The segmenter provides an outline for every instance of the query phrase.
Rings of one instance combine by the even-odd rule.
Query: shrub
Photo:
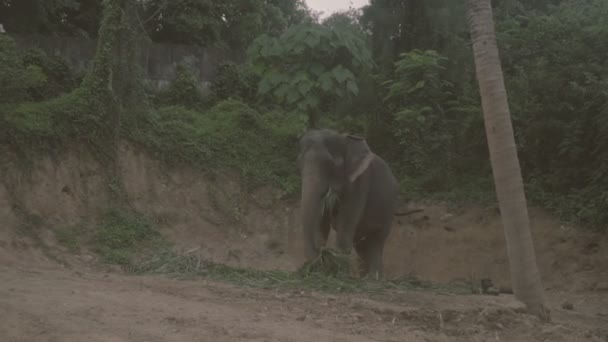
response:
[[[34,89],[42,87],[46,84],[47,80],[41,68],[37,66],[33,65],[25,67],[21,58],[18,54],[14,40],[5,34],[0,34],[0,103],[13,103],[25,100],[29,98],[28,93],[28,89]]]
[[[260,113],[242,102],[235,100],[227,100],[220,102],[205,112],[198,112],[177,106],[162,107],[150,115],[147,126],[135,132],[134,138],[141,142],[168,162],[179,162],[202,166],[208,170],[231,169],[238,171],[253,185],[268,182],[280,187],[287,193],[293,193],[297,188],[298,184],[294,161],[298,136],[305,125],[305,118],[278,112]]]
[[[37,100],[52,98],[71,91],[78,85],[77,77],[64,60],[55,56],[50,56],[40,49],[31,49],[23,54],[23,62],[26,67],[39,67],[47,82],[36,87],[32,87],[29,91],[30,98]]]
[[[140,215],[122,210],[114,209],[109,209],[104,214],[93,241],[96,251],[100,253],[103,258],[106,262],[120,264],[128,264],[137,248],[147,242],[151,242],[160,238],[160,234]]]
[[[250,104],[254,102],[256,98],[257,88],[257,84],[260,78],[250,69],[248,65],[239,65],[229,62],[218,65],[215,76],[210,84],[210,90],[215,101],[220,101],[232,98],[237,99]]]
[[[155,103],[158,106],[164,106],[179,105],[191,109],[202,109],[203,100],[202,93],[193,70],[183,64],[179,64],[176,69],[176,79],[166,88],[161,90],[156,96]]]

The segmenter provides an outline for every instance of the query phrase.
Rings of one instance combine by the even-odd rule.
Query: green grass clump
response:
[[[75,226],[73,227],[66,227],[54,230],[55,237],[59,243],[65,247],[71,252],[78,252],[80,248],[79,243],[79,238],[83,231],[79,226]]]
[[[196,253],[196,249],[180,253],[170,249],[162,249],[146,261],[139,264],[133,264],[127,269],[134,274],[162,274],[173,277],[187,278],[202,277],[246,287],[270,289],[308,289],[331,293],[355,292],[381,294],[392,294],[415,290],[431,290],[440,292],[461,293],[470,293],[469,286],[445,285],[435,284],[408,278],[387,281],[353,278],[344,271],[343,258],[326,250],[319,259],[295,272],[273,270],[267,271],[236,267],[216,263],[206,260]]]
[[[298,273],[304,276],[309,276],[312,274],[321,274],[334,277],[346,277],[350,275],[350,256],[328,248],[322,248],[318,256],[312,260],[304,264],[298,271]]]
[[[160,234],[152,227],[150,223],[141,216],[124,210],[110,209],[105,212],[93,240],[94,250],[100,254],[105,262],[116,264],[125,265],[131,263],[138,249],[148,243],[155,242],[160,242]]]

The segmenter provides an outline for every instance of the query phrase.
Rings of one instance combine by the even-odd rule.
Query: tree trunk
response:
[[[318,117],[318,113],[314,110],[309,110],[308,113],[308,128],[311,129],[317,129],[319,128],[318,123],[319,119]]]
[[[479,84],[486,132],[495,184],[507,246],[512,286],[516,297],[526,305],[529,311],[546,321],[550,321],[550,313],[545,303],[544,292],[536,260],[519,161],[517,154],[513,130],[496,40],[492,9],[490,0],[467,0],[467,8],[472,40],[477,79]]]

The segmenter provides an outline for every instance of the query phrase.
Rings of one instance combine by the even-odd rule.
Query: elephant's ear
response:
[[[374,155],[370,149],[364,137],[350,134],[345,134],[346,143],[345,160],[345,169],[346,175],[351,183],[355,181],[364,171],[366,171],[374,157]]]

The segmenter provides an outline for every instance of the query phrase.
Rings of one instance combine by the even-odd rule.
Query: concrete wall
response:
[[[183,45],[150,43],[145,45],[142,51],[142,59],[141,63],[144,73],[144,77],[159,88],[163,88],[175,78],[176,72],[176,66],[180,63],[188,63],[196,72],[202,88],[206,89],[214,75],[215,67],[224,61],[237,61],[235,54],[230,51],[216,48],[211,48]],[[61,56],[74,68],[79,71],[85,71],[90,65],[95,54],[97,41],[84,38],[37,35],[21,35],[10,35],[15,39],[18,49],[23,50],[31,48],[40,48],[52,55]]]

